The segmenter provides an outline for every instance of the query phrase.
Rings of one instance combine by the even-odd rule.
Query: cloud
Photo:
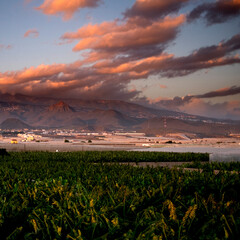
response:
[[[214,104],[210,102],[206,102],[200,99],[195,98],[180,108],[180,111],[183,111],[191,114],[209,117],[223,119],[227,119],[240,120],[240,112],[235,110],[240,105],[240,101],[232,101],[221,103],[216,103]]]
[[[0,90],[12,93],[21,93],[29,95],[35,95],[63,97],[75,97],[89,99],[107,98],[112,99],[119,99],[129,101],[133,101],[139,98],[141,92],[136,90],[128,90],[128,86],[132,80],[137,80],[146,79],[150,76],[155,75],[170,77],[187,75],[199,70],[207,68],[211,68],[240,62],[239,56],[235,55],[236,50],[240,49],[240,35],[235,35],[229,40],[220,42],[218,45],[214,45],[196,50],[187,56],[183,57],[176,57],[172,54],[162,52],[156,55],[146,56],[140,49],[141,59],[133,56],[120,56],[112,58],[111,51],[101,52],[104,59],[95,61],[90,64],[85,59],[68,64],[63,64],[41,65],[24,69],[20,71],[16,71],[0,73]],[[171,107],[180,107],[194,98],[208,98],[216,96],[226,96],[239,93],[239,85],[230,87],[206,93],[201,95],[187,96],[183,98],[177,97],[170,101],[166,99],[160,102],[162,106]],[[129,47],[129,55],[131,51]],[[159,86],[163,88],[166,86]]]
[[[232,18],[237,17],[239,16],[240,12],[240,0],[217,0],[216,2],[212,3],[204,3],[198,6],[192,10],[188,16],[188,21],[191,21],[190,22],[202,17],[206,20],[207,25],[210,25],[218,23],[222,23]]]
[[[220,42],[219,44],[201,48],[192,52],[191,54],[187,56],[169,59],[169,61],[161,68],[162,76],[169,77],[183,76],[188,75],[199,70],[204,69],[233,64],[240,63],[240,59],[238,54],[235,54],[236,51],[240,49],[240,34],[238,34],[229,39],[230,40]]]
[[[78,40],[78,42],[73,49],[73,51],[80,51],[88,49],[88,57],[86,57],[86,61],[96,61],[105,58],[110,58],[110,59],[123,57],[122,61],[128,61],[132,59],[139,59],[150,56],[160,54],[168,43],[175,39],[179,30],[179,28],[185,21],[185,15],[181,15],[176,17],[169,17],[169,16],[157,21],[151,21],[139,19],[135,19],[130,18],[125,21],[120,21],[116,20],[111,22],[105,22],[93,25],[90,24],[79,29],[75,32],[66,33],[60,38],[64,41],[73,41]]]
[[[208,98],[221,97],[233,95],[240,94],[240,85],[239,87],[235,86],[231,86],[233,87],[228,87],[224,88],[214,91],[209,92],[201,95],[196,95],[193,97],[198,98]]]
[[[195,99],[202,99],[219,97],[223,97],[230,96],[238,94],[240,94],[240,87],[234,86],[230,87],[228,87],[220,89],[202,94],[196,95],[189,95],[182,97],[177,96],[172,99],[148,99],[147,102],[154,105],[174,110],[179,110],[179,107],[183,106],[189,103]]]
[[[30,37],[37,38],[39,36],[39,32],[35,29],[31,29],[27,31],[26,31],[24,35],[25,39],[26,37]]]
[[[139,93],[136,91],[128,91],[126,85],[128,78],[125,78],[126,82],[124,84],[124,78],[108,74],[100,74],[96,72],[96,70],[90,67],[83,67],[81,61],[77,61],[71,64],[40,65],[37,67],[32,67],[18,71],[0,73],[0,88],[2,92],[15,93],[20,93],[28,95],[46,96],[61,97],[74,97],[86,99],[101,99],[103,98],[126,100],[133,98]]]
[[[178,12],[181,7],[190,0],[157,0],[159,1],[153,0],[137,0],[131,8],[129,9],[124,13],[125,17],[135,17],[137,16],[150,19],[158,18],[163,17],[171,13]]]
[[[141,99],[141,103],[147,106],[164,109],[183,112],[190,114],[203,116],[215,118],[220,118],[240,120],[240,110],[239,112],[240,101],[226,101],[222,103],[216,103],[214,104],[209,101],[207,102],[202,99],[207,98],[211,98],[223,96],[229,96],[237,94],[240,94],[240,87],[232,86],[234,87],[229,87],[210,92],[198,95],[189,95],[182,97],[177,96],[171,99],[170,98],[166,99],[161,98],[151,99]]]
[[[8,50],[12,49],[12,45],[9,44],[9,45],[0,44],[0,50]]]
[[[90,8],[97,7],[101,0],[45,0],[43,4],[36,8],[38,10],[47,15],[62,15],[64,20],[68,20],[72,17],[75,12],[82,8]]]
[[[110,60],[105,60],[100,61],[94,65],[98,72],[105,73],[128,74],[129,78],[146,78],[151,75],[158,75],[170,78],[174,77],[178,77],[188,75],[197,71],[208,68],[215,68],[213,67],[228,65],[240,63],[239,55],[235,54],[235,51],[240,49],[240,35],[235,35],[229,40],[220,42],[218,45],[214,45],[196,50],[187,56],[183,57],[175,57],[173,54],[161,53],[159,55],[147,57],[147,56],[141,59],[129,59],[126,62],[126,58],[120,58],[114,61]]]
[[[240,59],[236,51],[240,49],[240,34],[235,35],[231,39],[220,42],[219,44],[201,48],[194,51],[187,56],[177,57],[164,51],[169,44],[176,38],[180,28],[185,22],[186,18],[184,14],[177,16],[168,16],[169,13],[175,12],[189,1],[179,1],[173,0],[167,1],[137,0],[133,6],[125,12],[125,18],[122,20],[117,19],[110,22],[104,22],[100,24],[90,24],[81,28],[74,32],[68,32],[61,36],[61,41],[69,43],[75,41],[79,42],[74,46],[73,51],[84,51],[83,56],[86,64],[92,64],[99,73],[124,74],[134,79],[141,78],[145,78],[156,73],[167,78],[185,76],[200,70],[221,66],[240,63]],[[157,17],[148,17],[144,15],[146,10],[146,15],[153,7],[158,13]]]
[[[70,64],[63,64],[41,65],[11,72],[0,73],[0,89],[5,92],[31,95],[59,97],[73,97],[87,99],[116,99],[128,101],[140,101],[151,106],[162,107],[174,110],[194,112],[194,106],[203,109],[199,112],[205,114],[215,106],[217,110],[222,106],[231,116],[237,116],[239,106],[235,103],[228,103],[217,105],[205,101],[209,98],[238,94],[240,86],[233,86],[197,95],[190,95],[183,97],[176,96],[172,99],[147,99],[141,96],[143,89],[139,91],[133,88],[129,91],[129,86],[133,81],[145,79],[156,74],[159,78],[164,77],[168,78],[185,76],[201,70],[240,63],[240,58],[238,54],[240,47],[240,33],[227,40],[222,41],[215,45],[200,48],[185,56],[177,57],[170,53],[166,52],[167,47],[175,40],[181,28],[186,22],[186,15],[168,15],[176,12],[191,0],[171,0],[167,1],[137,0],[133,6],[124,13],[124,18],[98,24],[89,24],[80,28],[74,32],[67,32],[61,38],[62,43],[76,43],[73,50],[82,53],[82,60],[77,61]],[[61,14],[65,19],[71,18],[75,12],[81,8],[90,7],[96,7],[101,0],[90,1],[84,0],[69,1],[58,0],[45,0],[38,9],[46,14],[55,15]],[[23,35],[27,37],[37,37],[39,32],[35,29],[30,29]],[[207,17],[208,11],[205,7],[198,17]],[[226,3],[227,1],[220,0],[213,4]],[[166,86],[159,84],[157,88],[166,88]],[[0,49],[6,49],[6,45],[0,45]],[[228,1],[229,5],[232,2],[237,3],[238,1]]]

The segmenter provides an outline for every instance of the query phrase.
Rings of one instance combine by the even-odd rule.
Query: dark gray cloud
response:
[[[160,18],[161,18],[171,13],[178,12],[183,5],[190,0],[153,0],[143,1],[137,0],[131,8],[126,10],[124,14],[125,17],[141,17],[149,19]]]
[[[231,86],[233,87],[228,87],[213,91],[208,92],[203,94],[195,95],[188,95],[184,97],[181,97],[177,96],[172,99],[163,99],[155,102],[151,104],[149,104],[156,107],[160,107],[168,109],[176,110],[180,110],[180,108],[187,104],[188,104],[194,99],[202,99],[219,97],[223,97],[230,96],[238,94],[240,94],[240,86]],[[149,105],[148,99],[142,99],[142,103]]]
[[[208,26],[209,25],[220,23],[222,23],[232,18],[237,17],[239,16],[240,12],[240,2],[236,0],[219,0],[213,3],[205,3],[198,6],[192,10],[188,16],[188,21],[193,21],[200,18],[204,18]]]
[[[185,112],[191,114],[204,116],[216,118],[222,118],[240,120],[240,101],[226,101],[222,103],[213,103],[209,101],[203,101],[203,99],[207,99],[217,97],[222,97],[231,96],[236,94],[240,94],[240,86],[231,86],[233,87],[228,87],[198,95],[189,95],[182,97],[177,96],[171,99],[162,99],[158,100],[158,99],[154,100],[145,98],[137,99],[137,103],[139,103],[148,107],[151,107],[176,111]]]
[[[231,86],[233,87],[225,88],[215,91],[213,91],[200,95],[196,95],[193,97],[200,98],[208,98],[221,97],[233,95],[240,94],[240,85],[239,87],[235,86]]]
[[[162,75],[167,77],[171,77],[184,76],[192,73],[202,69],[211,68],[218,66],[230,65],[231,64],[240,63],[240,59],[237,55],[233,55],[235,51],[240,49],[240,34],[238,34],[229,39],[230,40],[220,42],[218,45],[214,45],[207,47],[203,47],[197,50],[193,51],[193,53],[187,56],[169,59],[167,63],[162,68]]]

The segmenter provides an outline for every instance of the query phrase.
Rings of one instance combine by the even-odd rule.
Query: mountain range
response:
[[[172,132],[177,132],[193,134],[204,136],[224,136],[230,133],[240,133],[240,121],[222,120],[206,118],[207,117],[196,116],[184,113],[171,111],[164,109],[157,109],[145,107],[138,104],[115,100],[90,100],[68,99],[58,99],[28,96],[19,94],[13,95],[0,93],[0,124],[0,129],[8,129],[35,128],[62,128],[95,131],[110,131],[117,130],[145,132],[152,135],[161,134]],[[19,121],[23,122],[20,125]]]

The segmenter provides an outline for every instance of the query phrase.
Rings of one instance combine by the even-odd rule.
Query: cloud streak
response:
[[[0,50],[10,50],[12,47],[12,45],[8,44],[10,45],[0,44]]]
[[[141,103],[145,105],[158,108],[162,108],[170,110],[186,112],[191,114],[204,116],[216,118],[223,118],[240,119],[240,110],[239,112],[240,101],[234,101],[212,104],[214,103],[202,101],[203,99],[207,99],[211,98],[220,97],[232,96],[233,95],[240,94],[240,87],[236,86],[231,86],[233,87],[228,87],[209,92],[203,94],[195,95],[189,95],[182,97],[177,96],[171,99],[163,99],[159,98],[153,99],[141,99]]]
[[[179,107],[183,106],[188,103],[192,101],[194,98],[201,99],[211,98],[220,97],[232,96],[233,95],[240,94],[240,86],[231,86],[233,87],[228,87],[220,89],[202,94],[196,95],[188,95],[184,97],[181,97],[177,96],[172,99],[154,99],[156,100],[149,99],[148,102],[150,102],[152,104],[161,106],[165,108],[169,108],[173,109],[178,110]]]
[[[24,38],[31,37],[35,38],[39,37],[39,33],[38,30],[34,29],[31,29],[27,31],[24,33]]]
[[[192,100],[179,108],[180,111],[183,111],[191,114],[209,117],[223,119],[228,119],[239,120],[240,118],[240,111],[237,110],[240,104],[240,101],[232,101],[220,103],[216,103],[206,102],[201,99],[195,98],[192,99]]]
[[[240,94],[240,86],[231,86],[233,87],[228,87],[224,88],[214,91],[209,92],[201,95],[196,95],[193,97],[198,98],[207,98],[222,97],[229,96],[233,95]]]
[[[237,17],[239,16],[240,12],[240,0],[219,0],[213,3],[205,3],[198,6],[192,10],[188,16],[188,21],[193,21],[199,18],[204,18],[208,26],[209,25],[221,23],[222,23],[232,18]]]
[[[172,13],[178,12],[183,5],[189,1],[190,0],[167,0],[169,1],[161,0],[157,0],[159,1],[153,0],[137,0],[131,8],[127,10],[124,14],[124,16],[128,18],[131,17],[141,17],[145,18],[150,19],[160,18]]]
[[[69,20],[73,15],[76,12],[80,9],[85,8],[93,8],[98,6],[100,2],[100,0],[45,0],[43,4],[36,8],[36,10],[38,10],[47,15],[62,15],[64,20]]]

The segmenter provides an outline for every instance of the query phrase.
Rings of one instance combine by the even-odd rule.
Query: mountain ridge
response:
[[[17,129],[19,130],[28,129],[32,129],[33,127],[22,121],[16,118],[9,118],[7,119],[0,124],[0,129],[5,130]]]
[[[21,95],[14,96],[5,94],[0,103],[0,123],[9,118],[16,118],[36,128],[46,127],[49,128],[67,128],[83,130],[91,129],[98,131],[99,129],[109,131],[121,130],[126,131],[142,131],[151,134],[161,134],[165,132],[163,122],[167,120],[169,123],[167,131],[172,132],[180,131],[181,132],[189,132],[206,135],[211,132],[212,136],[215,132],[210,130],[216,128],[217,135],[225,135],[231,132],[236,132],[240,131],[240,121],[230,121],[214,119],[177,112],[165,110],[160,110],[148,108],[134,103],[130,103],[118,100],[95,100],[59,99],[32,97]],[[145,126],[150,125],[150,128]],[[221,126],[224,127],[221,131]]]

